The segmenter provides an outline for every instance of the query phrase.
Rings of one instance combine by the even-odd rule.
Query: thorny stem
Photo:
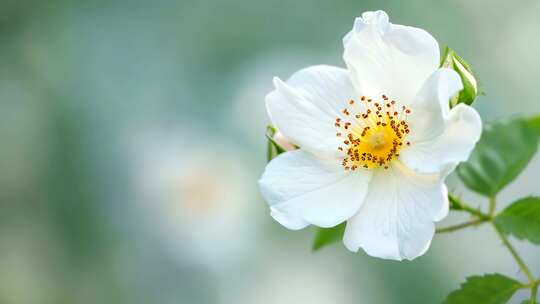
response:
[[[436,233],[444,233],[451,232],[462,229],[467,227],[474,226],[478,225],[488,220],[485,219],[475,219],[477,220],[473,220],[459,224],[441,228],[436,229]]]
[[[492,196],[489,200],[489,209],[488,214],[486,214],[477,209],[475,209],[464,203],[456,197],[452,195],[449,195],[450,202],[455,210],[465,211],[476,217],[476,219],[460,224],[442,228],[437,228],[436,233],[442,233],[456,231],[464,228],[481,224],[485,222],[490,222],[497,234],[511,254],[523,273],[525,273],[528,279],[528,283],[523,284],[522,288],[531,289],[530,304],[536,304],[536,299],[538,291],[538,287],[540,284],[540,279],[535,279],[530,270],[523,260],[519,255],[506,236],[497,226],[494,220],[495,219],[496,205],[496,198]]]
[[[449,193],[448,197],[451,204],[453,210],[462,211],[468,212],[477,218],[470,221],[455,225],[436,229],[436,233],[444,233],[456,231],[465,228],[472,226],[476,226],[484,222],[491,220],[491,216],[482,212],[481,211],[470,206],[465,203],[455,196]]]
[[[452,207],[452,209],[459,211],[464,211],[470,213],[470,214],[482,219],[490,219],[490,215],[484,213],[477,209],[472,207],[465,203],[457,197],[449,193],[448,197]]]
[[[505,235],[500,230],[496,225],[494,222],[491,222],[492,225],[505,246],[506,246],[516,261],[520,268],[527,276],[530,284],[535,286],[537,282],[535,280],[532,274],[522,259],[514,248],[510,243]]]

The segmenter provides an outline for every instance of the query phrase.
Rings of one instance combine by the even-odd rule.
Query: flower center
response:
[[[342,162],[342,165],[345,170],[355,170],[361,167],[366,168],[370,168],[382,167],[387,169],[390,162],[394,159],[399,156],[399,152],[403,144],[410,145],[409,141],[404,141],[405,136],[410,132],[406,119],[411,110],[404,106],[399,109],[396,105],[396,101],[390,99],[382,94],[382,99],[380,103],[364,96],[361,97],[358,103],[353,100],[348,101],[349,106],[342,110],[343,115],[335,120],[335,126],[337,130],[336,136],[342,139],[342,144],[337,149],[347,153]]]

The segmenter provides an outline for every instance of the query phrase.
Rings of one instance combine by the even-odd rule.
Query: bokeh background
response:
[[[507,1],[479,0],[415,1],[315,0],[277,1],[220,0],[136,1],[1,0],[0,14],[0,303],[164,303],[439,303],[469,275],[495,271],[520,278],[525,278],[488,226],[436,237],[428,254],[411,262],[386,261],[348,252],[340,243],[314,253],[310,251],[314,228],[291,233],[272,220],[255,184],[265,165],[264,129],[267,122],[263,100],[275,75],[285,78],[303,66],[323,63],[343,66],[341,37],[351,28],[354,18],[366,10],[385,9],[393,22],[426,28],[444,45],[450,45],[471,62],[487,95],[479,98],[476,107],[485,121],[511,115],[540,113],[538,84],[540,67],[540,2],[535,0]],[[523,194],[539,194],[540,157],[536,157],[527,169],[500,197],[501,207]],[[537,276],[540,272],[540,250],[525,242],[513,241]],[[484,200],[464,190],[453,176],[448,180],[452,190],[481,205]],[[441,224],[450,224],[464,219],[463,215],[452,215]],[[517,293],[515,303],[527,294]]]

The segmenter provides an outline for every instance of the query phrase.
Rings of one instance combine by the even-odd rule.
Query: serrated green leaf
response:
[[[529,119],[520,118],[492,123],[485,126],[481,137],[470,157],[466,163],[462,163],[457,169],[458,175],[465,185],[472,190],[480,194],[490,197],[494,196],[507,185],[515,179],[527,165],[536,152],[538,147],[539,132],[535,129],[533,123],[535,118]]]
[[[451,292],[444,303],[449,304],[502,304],[506,303],[521,286],[519,282],[500,274],[489,274],[482,276],[474,276],[467,278],[465,282],[461,284],[460,289]]]
[[[317,230],[313,244],[312,249],[315,251],[330,244],[337,242],[342,239],[344,232],[346,223],[341,224],[331,228],[317,228]]]
[[[504,232],[515,236],[520,239],[526,239],[536,244],[540,244],[540,197],[526,197],[513,203],[502,211],[495,219],[498,227]]]
[[[460,103],[464,103],[469,105],[473,103],[479,93],[478,84],[477,78],[473,72],[469,64],[452,49],[446,46],[441,61],[441,67],[452,69],[458,73],[461,79],[463,84],[463,88],[458,95],[454,96],[450,101],[450,106],[453,107]]]
[[[269,125],[267,126],[266,135],[268,141],[267,144],[267,160],[268,162],[280,154],[286,151],[285,149],[278,144],[273,140],[273,137],[276,132],[276,130],[273,126]]]

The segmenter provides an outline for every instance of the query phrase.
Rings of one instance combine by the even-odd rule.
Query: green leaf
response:
[[[500,274],[489,274],[482,276],[474,276],[467,278],[466,282],[461,284],[460,289],[456,290],[449,294],[445,302],[447,304],[502,304],[507,302],[520,287],[520,283],[512,279]]]
[[[503,210],[496,218],[496,224],[503,232],[511,234],[520,239],[526,239],[536,244],[540,244],[540,197],[526,197],[515,202]]]
[[[337,242],[342,239],[345,229],[345,223],[341,224],[331,228],[317,228],[317,230],[312,249],[315,251],[327,245]]]
[[[539,137],[540,135],[540,114],[539,116],[533,117],[528,119],[527,124],[528,122],[528,127],[535,131],[538,135]]]
[[[267,146],[267,160],[268,162],[280,154],[286,151],[285,149],[278,144],[273,140],[273,137],[276,132],[276,130],[273,126],[269,125],[268,124],[266,132],[266,136],[268,141]]]
[[[446,46],[441,61],[441,67],[452,69],[458,73],[461,79],[463,84],[463,88],[457,96],[453,97],[450,101],[450,106],[453,107],[460,103],[464,103],[469,105],[473,103],[479,93],[478,87],[478,83],[477,78],[473,72],[469,64],[452,49]]]
[[[515,179],[527,165],[537,151],[540,132],[533,127],[537,117],[530,119],[519,118],[488,124],[485,126],[481,137],[470,157],[468,161],[458,166],[457,171],[459,177],[467,187],[476,192],[490,197],[494,196],[507,185]]]

